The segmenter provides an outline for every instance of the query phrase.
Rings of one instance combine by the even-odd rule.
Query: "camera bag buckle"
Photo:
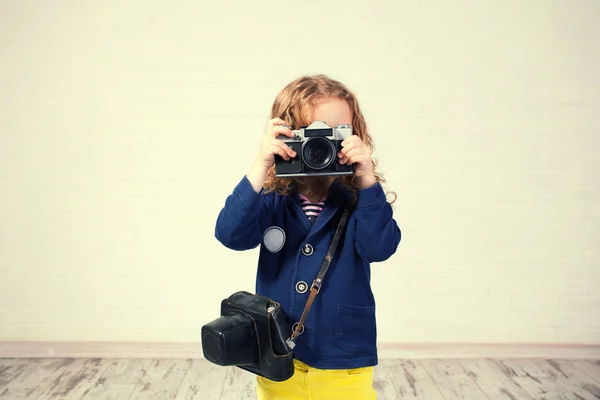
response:
[[[288,338],[286,341],[286,343],[291,350],[293,350],[295,346],[295,343],[293,339],[292,338]]]
[[[315,290],[315,293],[318,294],[320,290],[322,282],[320,279],[315,279],[312,284],[311,288],[311,292],[313,290]]]

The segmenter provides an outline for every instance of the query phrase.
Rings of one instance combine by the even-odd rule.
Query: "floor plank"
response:
[[[55,400],[59,399],[106,400],[153,400],[256,400],[256,375],[234,367],[220,367],[201,359],[0,359],[0,400]],[[407,399],[448,400],[516,400],[526,399],[547,400],[600,400],[600,360],[490,359],[448,359],[394,360],[384,359],[374,368],[373,384],[379,400]]]
[[[0,393],[2,393],[4,389],[8,384],[19,376],[28,366],[31,363],[31,359],[17,358],[5,358],[0,360]]]
[[[191,362],[175,399],[176,400],[220,400],[227,370],[225,367],[221,367],[202,359],[193,359]]]
[[[56,377],[37,399],[41,400],[81,399],[90,390],[108,366],[109,362],[102,359],[94,358],[92,359],[74,359],[73,362],[69,363],[64,372]]]
[[[591,380],[600,384],[600,360],[572,360],[571,363],[576,366],[576,367],[587,375]]]
[[[540,364],[542,369],[546,371],[551,376],[574,396],[573,398],[579,400],[600,400],[600,386],[585,373],[579,369],[569,360],[546,360]]]
[[[125,400],[129,398],[142,378],[152,361],[151,359],[106,359],[108,365],[101,376],[90,389],[83,398],[85,400],[92,399],[115,400]]]
[[[15,378],[10,381],[4,388],[0,390],[0,399],[5,400],[38,399],[47,390],[49,386],[59,378],[70,366],[76,360],[72,359],[32,359],[25,370]]]
[[[457,361],[464,370],[475,382],[483,392],[487,395],[490,400],[511,400],[532,399],[528,392],[509,377],[511,376],[506,375],[504,370],[490,360],[484,359],[461,359]]]
[[[257,398],[256,393],[256,375],[236,367],[226,367],[226,373],[221,400],[254,400]]]
[[[399,359],[397,360],[382,360],[383,363],[397,394],[397,399],[408,400],[426,399],[429,400],[444,400],[443,396],[425,369],[418,360],[407,360]]]
[[[250,393],[246,391],[226,390],[224,390],[221,395],[220,400],[257,400],[257,396],[255,392]]]
[[[531,395],[532,398],[542,400],[569,400],[575,398],[568,391],[551,376],[540,368],[535,360],[512,359],[510,360],[493,360],[499,367],[504,370],[506,375],[508,376]]]
[[[154,359],[142,377],[129,398],[131,400],[162,400],[175,399],[183,381],[185,375],[191,363],[191,359]]]
[[[378,365],[374,367],[373,376],[373,387],[377,394],[377,400],[397,400],[397,393],[389,376],[383,364],[379,363]]]
[[[445,400],[453,400],[488,399],[488,397],[467,373],[461,367],[456,360],[450,359],[425,359],[420,362],[432,379],[434,383],[442,394]]]

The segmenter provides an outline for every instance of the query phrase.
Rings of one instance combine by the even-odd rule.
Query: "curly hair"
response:
[[[303,76],[292,81],[279,92],[274,101],[271,111],[271,118],[279,118],[285,121],[293,130],[310,124],[310,112],[316,101],[326,98],[338,98],[347,102],[351,110],[353,134],[358,135],[362,141],[366,144],[372,153],[374,149],[373,141],[355,95],[342,83],[323,74]],[[289,194],[293,185],[302,186],[302,182],[293,178],[275,177],[275,166],[268,171],[264,187],[266,192],[274,191],[281,194]],[[346,175],[335,178],[352,193],[359,191],[356,175]],[[385,178],[376,169],[378,163],[373,159],[373,165],[376,181],[382,183],[386,182]]]

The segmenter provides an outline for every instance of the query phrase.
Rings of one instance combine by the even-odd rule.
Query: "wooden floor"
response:
[[[240,400],[255,399],[255,376],[236,368],[219,368],[203,360],[191,359],[18,359],[0,359],[0,399],[88,399],[135,400],[139,399],[214,400]],[[536,399],[600,400],[600,360],[476,359],[430,359],[424,360],[382,360],[375,370],[374,386],[380,400],[411,399],[444,400],[453,399],[494,400]]]

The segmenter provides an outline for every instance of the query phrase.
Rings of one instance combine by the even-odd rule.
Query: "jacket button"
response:
[[[305,244],[305,245],[302,250],[303,254],[307,256],[311,256],[309,255],[313,254],[314,249],[313,248],[310,244]]]
[[[301,294],[307,293],[308,287],[307,283],[303,281],[299,281],[296,285],[296,291]]]

